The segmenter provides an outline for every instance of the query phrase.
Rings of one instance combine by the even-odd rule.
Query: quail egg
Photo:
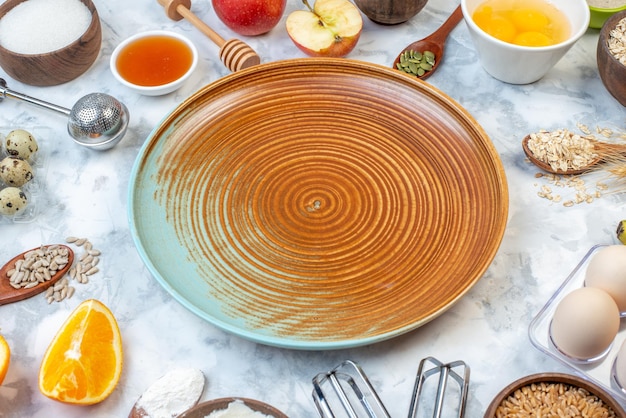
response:
[[[6,187],[0,191],[0,215],[10,216],[22,211],[26,207],[28,203],[28,199],[25,193],[20,189],[16,187]]]
[[[550,333],[551,339],[556,348],[571,359],[583,362],[596,360],[602,358],[611,345],[619,330],[620,324],[620,315],[617,305],[611,296],[603,290],[591,287],[583,287],[574,290],[563,297],[556,307],[550,326]]]
[[[626,312],[626,246],[622,245],[612,245],[601,248],[597,251],[590,260],[586,270],[585,285],[589,287],[594,287],[602,289],[612,296],[616,303],[621,313]]]
[[[38,143],[31,133],[23,129],[14,129],[5,137],[5,149],[9,155],[21,158],[27,160],[35,153],[38,151]]]
[[[25,160],[15,157],[5,157],[0,163],[0,179],[9,186],[20,187],[32,180],[34,177],[34,173],[30,164]]]

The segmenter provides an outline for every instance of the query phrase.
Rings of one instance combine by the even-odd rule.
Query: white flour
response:
[[[143,409],[149,418],[171,418],[179,415],[194,405],[200,397],[204,388],[204,375],[200,370],[188,368],[190,369],[177,369],[168,373],[153,383],[140,398],[136,406]]]
[[[237,400],[230,403],[226,409],[215,411],[204,417],[207,418],[272,418],[272,417],[251,409],[247,406],[240,400]]]

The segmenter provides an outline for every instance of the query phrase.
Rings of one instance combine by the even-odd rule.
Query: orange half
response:
[[[122,369],[123,359],[121,336],[117,322],[111,311],[101,302],[92,299],[82,302],[71,314],[57,333],[47,350],[41,364],[38,383],[40,391],[47,397],[63,402],[73,404],[88,405],[100,402],[111,394],[119,381]]]
[[[1,334],[0,336],[0,385],[1,385],[7,373],[10,361],[10,348],[7,342]]]

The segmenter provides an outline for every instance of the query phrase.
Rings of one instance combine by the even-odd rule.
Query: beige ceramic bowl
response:
[[[542,78],[565,54],[586,31],[589,25],[590,15],[589,7],[586,0],[551,0],[552,4],[566,15],[571,24],[570,37],[565,41],[558,44],[544,47],[526,47],[504,42],[489,35],[477,26],[471,17],[475,10],[485,0],[461,0],[463,15],[483,67],[492,77],[504,82],[514,84],[526,84],[534,82]]]
[[[580,388],[585,390],[599,399],[607,406],[612,409],[618,418],[626,418],[626,413],[621,406],[609,393],[599,386],[590,381],[574,375],[559,373],[540,373],[524,377],[517,380],[508,385],[499,392],[488,407],[483,418],[495,418],[497,409],[505,400],[519,389],[532,385],[551,384],[562,384]],[[531,406],[527,402],[523,405]],[[515,416],[511,414],[509,416]]]
[[[66,47],[48,53],[36,54],[22,54],[8,50],[0,45],[0,65],[9,76],[23,83],[36,86],[48,86],[61,84],[73,80],[89,69],[98,56],[101,46],[102,37],[100,20],[95,6],[91,0],[81,0],[92,13],[92,18],[89,26],[83,35]],[[0,7],[0,19],[4,16],[13,8],[26,0],[6,0]]]
[[[604,85],[614,98],[620,102],[624,106],[626,106],[626,83],[623,81],[626,80],[626,65],[622,64],[610,51],[608,45],[608,40],[610,36],[610,32],[615,28],[619,21],[626,18],[626,10],[615,14],[607,20],[603,26],[598,39],[597,52],[597,60],[599,75]]]

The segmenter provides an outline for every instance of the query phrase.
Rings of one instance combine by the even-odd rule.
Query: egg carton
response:
[[[48,169],[47,151],[42,146],[52,134],[52,130],[46,127],[18,126],[4,127],[0,126],[0,161],[8,156],[4,143],[4,139],[9,132],[15,129],[23,129],[28,131],[34,136],[38,143],[39,151],[32,156],[28,160],[33,170],[34,178],[21,188],[26,195],[29,203],[23,211],[12,216],[0,215],[0,224],[7,223],[28,223],[34,221],[39,215],[44,205],[45,181]],[[9,186],[0,179],[0,189]]]
[[[595,253],[608,245],[596,245],[591,248],[529,324],[529,336],[532,344],[539,350],[563,364],[575,370],[578,374],[604,388],[623,404],[626,404],[626,392],[618,386],[613,377],[613,364],[620,348],[626,339],[626,319],[622,316],[620,327],[617,335],[606,354],[599,359],[588,363],[576,361],[566,356],[556,349],[549,336],[550,324],[559,303],[567,294],[576,289],[583,287],[588,264]]]

